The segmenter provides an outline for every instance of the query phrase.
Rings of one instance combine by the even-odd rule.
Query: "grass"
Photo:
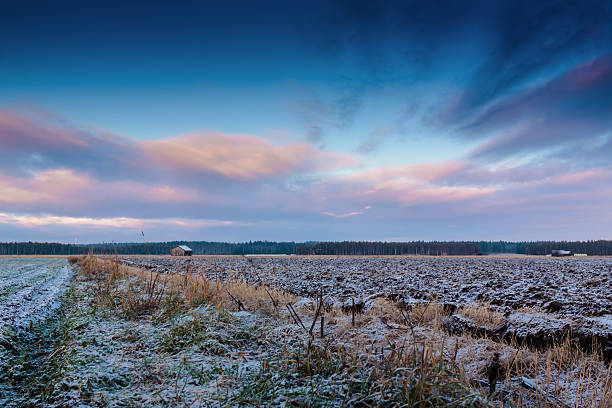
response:
[[[357,315],[353,324],[351,313],[325,303],[321,310],[327,325],[325,338],[308,334],[308,327],[315,327],[316,303],[299,307],[295,296],[260,285],[255,287],[238,280],[226,282],[206,279],[199,271],[188,270],[181,274],[160,274],[128,267],[115,260],[102,260],[92,257],[76,257],[71,260],[90,284],[96,307],[110,311],[122,319],[156,325],[163,334],[156,346],[159,352],[172,358],[194,351],[203,355],[239,362],[236,352],[264,350],[257,372],[245,376],[232,364],[206,370],[185,359],[180,370],[164,374],[156,371],[151,362],[143,362],[143,378],[172,378],[176,401],[187,401],[189,392],[188,381],[199,383],[214,381],[218,406],[484,406],[545,406],[549,405],[603,407],[612,399],[612,374],[597,352],[585,353],[570,338],[545,350],[534,350],[517,343],[505,344],[469,336],[446,336],[440,323],[448,316],[443,307],[434,300],[408,307],[384,298],[374,299],[370,307]],[[493,351],[500,351],[506,374],[498,384],[498,393],[491,398],[487,397],[486,363]],[[496,327],[504,321],[504,316],[484,304],[462,307],[458,312],[480,324]],[[267,318],[265,326],[255,331],[238,324],[232,313],[242,310]],[[293,305],[304,328],[287,311],[286,304]]]
[[[298,344],[282,345],[278,341],[266,344],[267,349],[274,349],[262,363],[259,372],[241,379],[239,391],[219,398],[225,405],[275,405],[278,399],[291,403],[287,406],[325,406],[339,404],[346,406],[385,406],[396,404],[410,404],[420,406],[458,405],[487,406],[486,400],[459,378],[447,364],[443,354],[424,343],[410,348],[391,343],[380,349],[338,344],[334,339],[333,332],[329,339],[317,340],[312,336],[304,350]],[[113,310],[126,319],[144,319],[148,317],[156,324],[169,324],[160,344],[160,350],[165,353],[176,354],[195,349],[207,355],[228,357],[235,349],[249,349],[257,346],[263,334],[258,335],[235,324],[226,311],[244,309],[268,316],[280,326],[287,317],[283,304],[296,304],[297,297],[262,286],[254,287],[238,281],[230,282],[209,281],[199,274],[163,276],[126,267],[114,261],[103,261],[90,257],[70,259],[94,285],[97,302]],[[369,314],[360,315],[358,325],[385,317],[395,305],[380,298],[375,302],[376,306]],[[422,321],[439,319],[439,308],[431,305],[423,310],[413,310],[409,315]],[[342,318],[342,312],[327,306],[322,310],[331,321],[333,317]],[[311,310],[299,308],[297,312],[306,320]],[[402,312],[396,310],[393,319],[402,321]],[[327,384],[322,388],[312,386],[317,382]]]
[[[73,288],[63,296],[62,302],[65,306],[61,307],[58,312],[45,321],[32,325],[25,329],[14,329],[6,333],[0,344],[5,352],[0,362],[0,401],[8,401],[15,406],[38,406],[50,404],[56,404],[60,402],[57,395],[57,382],[62,377],[69,355],[70,345],[73,339],[73,330],[75,323],[72,309],[68,305],[74,303],[77,294]]]
[[[462,307],[459,314],[469,318],[477,324],[493,328],[501,325],[505,319],[504,315],[500,312],[492,310],[489,304],[485,303],[480,304],[475,304]]]
[[[203,304],[211,304],[231,310],[245,309],[268,315],[278,315],[283,304],[296,302],[298,298],[290,294],[262,286],[252,287],[241,281],[224,282],[208,280],[204,275],[189,271],[185,274],[162,274],[145,271],[123,265],[117,260],[102,260],[92,256],[78,256],[69,258],[70,262],[77,265],[82,274],[88,279],[96,283],[96,297],[99,303],[120,309],[125,318],[134,319],[149,315],[169,319],[173,315]],[[237,299],[242,305],[236,304]]]
[[[491,406],[483,396],[468,387],[454,374],[441,353],[426,346],[406,349],[392,343],[378,352],[371,350],[350,350],[346,348],[310,342],[305,349],[283,359],[264,363],[259,373],[248,382],[239,394],[226,401],[241,406],[262,406],[274,401],[279,405],[286,403],[290,406],[357,406],[370,407],[403,406],[435,407],[446,406],[463,406],[480,407]]]
[[[250,342],[256,342],[253,332],[234,324],[228,313],[223,311],[217,311],[210,313],[209,307],[203,311],[199,310],[193,311],[172,323],[171,327],[163,337],[162,350],[171,353],[176,353],[194,346],[200,351],[208,355],[221,356],[231,356],[231,349],[246,347]]]

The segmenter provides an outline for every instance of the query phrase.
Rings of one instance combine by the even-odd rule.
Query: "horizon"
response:
[[[383,4],[362,1],[320,2],[296,5],[282,2],[205,4],[148,2],[91,4],[5,1],[0,11],[0,242],[121,243],[188,241],[231,242],[423,241],[514,242],[611,240],[612,232],[612,2],[595,0],[586,2],[516,1],[427,4],[394,1]]]
[[[0,245],[15,244],[25,244],[29,243],[36,244],[57,244],[71,246],[77,246],[98,245],[102,246],[123,245],[135,245],[133,246],[156,244],[179,243],[196,243],[227,244],[234,245],[254,243],[284,244],[307,245],[312,244],[341,243],[345,242],[352,243],[374,243],[397,244],[411,244],[422,243],[426,244],[439,243],[488,243],[493,244],[497,243],[514,244],[524,244],[547,243],[557,244],[566,243],[578,243],[601,242],[612,243],[612,240],[598,239],[592,240],[524,240],[520,241],[502,240],[449,240],[445,241],[435,240],[392,241],[379,241],[367,240],[357,241],[353,240],[333,241],[282,241],[260,240],[232,241],[185,240],[153,241],[131,241],[115,242],[116,241],[103,242],[105,241],[80,243],[55,241],[0,241]]]

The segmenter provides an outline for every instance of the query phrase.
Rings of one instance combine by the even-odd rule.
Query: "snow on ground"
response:
[[[458,305],[484,300],[479,294],[489,292],[502,311],[513,311],[506,322],[528,333],[550,322],[539,312],[530,312],[512,303],[504,303],[504,296],[526,300],[535,293],[548,293],[543,286],[571,284],[563,293],[590,293],[598,302],[585,309],[577,297],[556,297],[559,329],[565,330],[565,319],[583,319],[580,329],[590,333],[597,328],[603,338],[610,334],[610,314],[587,314],[591,311],[608,311],[611,259],[554,260],[539,258],[347,258],[315,257],[253,258],[239,257],[193,258],[125,257],[126,263],[164,272],[203,273],[211,279],[241,279],[253,284],[265,283],[277,288],[313,297],[323,286],[326,298],[340,302],[354,296],[371,303],[368,313],[358,314],[353,328],[351,314],[332,308],[326,311],[326,342],[331,350],[340,345],[356,352],[360,358],[388,357],[395,346],[411,345],[434,352],[443,350],[448,361],[457,365],[482,393],[487,392],[486,365],[493,351],[501,352],[503,362],[516,361],[520,369],[498,384],[498,397],[507,400],[534,390],[547,395],[550,388],[554,390],[552,404],[562,406],[559,397],[570,406],[596,406],[608,385],[602,379],[611,372],[602,361],[586,359],[583,365],[561,364],[554,347],[542,353],[523,349],[520,354],[514,346],[468,335],[443,334],[440,323],[445,317],[435,314],[413,327],[386,297],[412,303],[438,295],[442,302]],[[61,356],[61,370],[48,388],[54,406],[207,406],[242,405],[236,395],[248,390],[279,389],[272,405],[283,406],[294,398],[311,398],[322,393],[342,395],[346,390],[347,378],[314,376],[300,386],[296,372],[286,370],[287,378],[273,374],[261,385],[258,379],[271,360],[294,365],[296,360],[286,358],[302,348],[309,337],[282,309],[277,319],[262,315],[256,310],[230,312],[212,304],[204,304],[167,319],[148,315],[136,320],[126,320],[115,310],[97,303],[98,284],[79,275],[73,280],[64,320],[69,339],[55,351],[45,351],[42,357]],[[63,259],[0,259],[0,314],[4,328],[43,318],[59,304],[58,299],[69,283],[73,271]],[[315,305],[313,299],[303,298],[292,305],[308,327],[314,313]],[[589,383],[594,400],[581,402],[585,384]],[[41,401],[25,395],[24,400],[36,405]],[[318,385],[316,392],[310,391],[311,380]],[[424,319],[426,307],[421,314],[412,312]],[[547,384],[551,373],[555,383]],[[535,404],[534,396],[526,406]],[[537,301],[551,302],[536,296]]]
[[[52,312],[59,307],[59,299],[61,295],[67,288],[73,273],[66,259],[40,258],[0,258],[0,337],[5,330],[28,326],[31,323],[42,320]]]

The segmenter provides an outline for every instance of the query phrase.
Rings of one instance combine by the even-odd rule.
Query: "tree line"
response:
[[[427,242],[423,241],[411,242],[398,242],[345,241],[341,242],[321,242],[308,245],[300,245],[297,249],[297,254],[302,255],[312,254],[331,255],[441,255],[471,255],[478,254],[481,250],[472,242]]]
[[[334,255],[429,255],[438,256],[499,254],[500,253],[535,255],[549,255],[553,249],[561,249],[570,251],[574,253],[582,253],[601,256],[612,255],[612,240],[593,240],[589,241],[522,241],[518,242],[504,241],[444,241],[382,242],[361,241],[321,242],[297,246],[297,254],[305,255],[309,254]]]
[[[252,241],[239,243],[197,241],[171,241],[170,242],[130,243],[69,244],[40,242],[12,242],[0,243],[0,255],[76,255],[92,253],[98,255],[112,254],[125,255],[131,254],[142,255],[165,255],[170,254],[170,250],[179,245],[186,245],[190,247],[195,255],[222,255],[226,254],[233,255],[260,254],[295,254],[297,245],[295,242]]]
[[[253,241],[240,243],[197,241],[183,241],[128,243],[68,244],[48,242],[10,242],[0,243],[0,255],[75,255],[91,253],[95,254],[142,255],[168,255],[171,249],[179,245],[188,245],[195,255],[295,254],[300,255],[430,255],[435,256],[450,255],[470,255],[506,253],[533,255],[548,255],[554,249],[561,249],[591,255],[612,255],[612,240],[593,240],[591,241],[525,241],[521,242],[501,241],[423,241],[401,242],[351,241],[333,242],[305,242],[301,243],[291,242]]]

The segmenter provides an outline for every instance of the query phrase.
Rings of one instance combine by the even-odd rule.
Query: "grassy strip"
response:
[[[6,333],[0,345],[4,350],[4,354],[0,364],[0,401],[9,406],[22,407],[37,406],[62,403],[57,393],[57,384],[63,375],[69,355],[70,345],[73,339],[73,331],[75,323],[72,315],[74,311],[71,305],[75,304],[76,293],[73,287],[63,295],[61,301],[62,305],[58,311],[44,321],[30,326],[26,329],[15,329]]]

